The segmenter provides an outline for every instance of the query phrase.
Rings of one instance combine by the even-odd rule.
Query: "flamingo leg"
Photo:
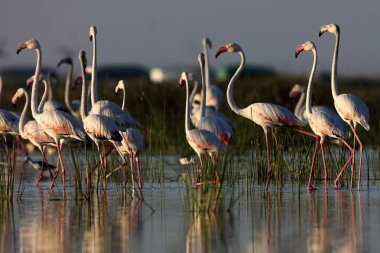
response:
[[[351,175],[350,190],[352,190],[353,184],[355,173],[355,167],[356,161],[355,157],[356,149],[356,139],[354,135],[353,141],[353,145],[354,155],[352,160],[351,171]]]
[[[268,189],[270,181],[271,171],[270,154],[270,150],[269,143],[268,134],[265,130],[266,149],[267,166],[267,178],[265,187],[265,191],[268,191]]]
[[[314,190],[317,189],[313,186],[312,181],[314,168],[316,157],[317,152],[319,147],[319,137],[317,138],[315,138],[315,147],[312,160],[310,171],[308,185],[308,190]]]
[[[343,142],[351,152],[351,154],[342,168],[334,182],[334,188],[337,189],[338,187],[338,183],[339,179],[343,173],[346,168],[353,158],[354,154],[354,152],[353,148],[350,147],[346,141],[342,139],[342,143]]]
[[[59,161],[61,165],[61,174],[63,185],[63,189],[65,189],[65,169],[62,157],[62,143],[61,145],[60,141],[58,141],[56,142],[58,149],[57,147]]]
[[[354,135],[354,139],[355,137],[357,141],[358,141],[360,149],[359,160],[359,166],[358,183],[358,190],[360,190],[361,173],[362,165],[362,158],[363,146],[361,141],[357,134],[355,129],[350,122],[350,124],[349,124],[351,128]],[[355,153],[355,150],[354,151]]]
[[[212,154],[211,156],[213,165],[214,166],[215,174],[216,179],[213,182],[213,183],[218,184],[220,183],[219,172],[218,174],[217,165],[217,155]]]
[[[40,181],[43,177],[43,167],[45,163],[45,157],[43,153],[43,149],[41,147],[40,150],[43,160],[42,158],[41,171],[39,177],[38,177],[36,182],[35,185],[37,187]],[[46,163],[47,165],[47,162]]]
[[[55,174],[51,183],[50,188],[51,189],[53,189],[55,181],[59,173],[59,169],[60,161],[58,158],[56,164],[56,169]]]
[[[138,186],[141,191],[142,188],[141,172],[140,165],[140,161],[138,156],[136,155],[135,157],[137,169],[138,181]]]
[[[129,155],[130,161],[131,177],[132,186],[133,190],[135,186],[134,179],[134,174],[133,159],[133,155],[131,154]]]

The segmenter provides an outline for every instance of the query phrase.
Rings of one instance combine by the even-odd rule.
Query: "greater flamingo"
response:
[[[68,57],[60,60],[57,65],[59,67],[64,64],[68,65],[67,72],[65,82],[65,92],[64,96],[65,104],[67,108],[72,115],[78,119],[80,119],[80,100],[70,100],[69,95],[70,97],[70,91],[71,87],[74,87],[74,85],[71,85],[73,72],[73,63],[72,58]]]
[[[347,143],[344,139],[345,137],[344,132],[345,128],[344,124],[340,119],[338,115],[330,110],[319,110],[316,108],[312,107],[312,98],[313,80],[315,71],[317,64],[317,51],[315,45],[312,41],[307,41],[296,48],[295,54],[296,58],[303,51],[311,51],[314,56],[313,64],[310,76],[307,90],[306,103],[306,118],[309,124],[315,135],[310,135],[315,138],[316,143],[311,166],[310,171],[308,187],[309,190],[315,189],[312,183],[313,169],[317,151],[320,143],[321,149],[325,175],[325,181],[326,183],[327,172],[325,160],[324,155],[324,147],[323,149],[324,141],[326,136],[338,139],[342,141],[347,147],[351,152],[351,154],[342,168],[335,181],[334,182],[334,187],[337,188],[337,183],[340,177],[352,159],[354,154],[352,149]]]
[[[92,66],[91,83],[91,102],[92,108],[89,114],[95,114],[104,115],[110,117],[115,118],[118,126],[120,130],[124,130],[129,127],[136,128],[144,129],[145,130],[143,126],[136,120],[126,111],[123,111],[120,106],[113,102],[106,100],[102,100],[98,101],[97,84],[97,45],[96,40],[97,30],[95,26],[90,26],[89,37],[93,44]]]
[[[65,189],[65,169],[61,152],[63,143],[66,139],[77,140],[81,141],[85,140],[86,136],[82,123],[69,114],[60,110],[39,112],[37,109],[37,99],[38,95],[37,78],[35,78],[32,87],[32,95],[31,105],[32,115],[39,125],[47,134],[53,138],[57,148],[59,161],[60,161],[62,173],[62,180]],[[41,48],[39,42],[35,39],[31,39],[18,45],[17,49],[17,53],[25,49],[35,50],[37,56],[37,60],[35,72],[35,77],[39,77],[40,74],[42,57]],[[59,174],[57,169],[56,176]],[[54,179],[52,183],[54,185]]]
[[[203,163],[202,154],[209,154],[212,160],[213,165],[215,169],[216,180],[213,182],[220,183],[219,175],[217,169],[217,163],[218,155],[219,151],[223,151],[223,147],[220,143],[218,137],[211,132],[207,130],[201,129],[194,129],[190,130],[190,124],[189,119],[190,121],[189,106],[190,108],[189,91],[188,76],[186,72],[182,72],[180,80],[180,84],[181,88],[184,84],[186,87],[186,100],[185,123],[185,128],[186,138],[189,144],[194,150],[198,155],[201,167],[203,167]]]
[[[340,27],[336,24],[328,24],[330,25],[325,25],[320,28],[319,35],[320,36],[326,32],[334,34],[336,39],[335,43],[335,47],[333,56],[331,74],[331,84],[332,94],[334,101],[335,108],[339,115],[350,127],[354,135],[354,144],[353,146],[355,151],[355,139],[358,141],[360,148],[359,164],[358,185],[358,191],[360,188],[360,184],[362,164],[362,156],[363,146],[361,141],[359,137],[356,132],[356,126],[358,123],[363,126],[366,131],[370,131],[369,120],[369,111],[367,107],[363,101],[358,97],[354,95],[350,94],[338,94],[337,79],[337,64],[338,54],[340,39]],[[353,168],[355,166],[353,163]]]
[[[236,80],[242,71],[245,64],[245,54],[239,45],[235,43],[232,43],[219,47],[216,54],[216,59],[221,54],[226,52],[233,53],[237,53],[240,55],[241,61],[237,70],[230,80],[227,91],[227,100],[230,107],[235,113],[250,120],[259,125],[263,128],[266,142],[267,170],[267,178],[265,190],[268,190],[271,175],[270,152],[268,133],[271,128],[281,126],[292,127],[304,125],[295,115],[286,108],[281,106],[269,103],[254,103],[245,108],[239,108],[234,101],[232,94],[233,88]]]
[[[40,150],[43,159],[42,162],[48,164],[45,154],[46,145],[55,146],[53,138],[48,135],[40,128],[38,124],[35,120],[31,120],[27,121],[26,115],[27,115],[30,102],[29,101],[29,96],[25,89],[19,88],[16,92],[12,98],[12,102],[15,106],[19,98],[25,95],[25,104],[20,118],[18,127],[21,138],[28,140],[36,147]],[[37,186],[42,178],[43,174],[42,170],[36,182],[35,186]]]
[[[207,95],[207,91],[205,83],[204,72],[205,62],[205,58],[203,53],[198,54],[198,60],[200,65],[201,73],[202,87],[201,96],[202,98],[200,107],[201,111],[201,118],[198,123],[198,129],[204,129],[209,131],[213,133],[218,137],[220,141],[226,145],[232,144],[233,138],[233,134],[234,130],[229,124],[229,123],[222,118],[215,116],[216,115],[205,116],[205,107]]]
[[[115,88],[115,94],[118,95],[121,89],[123,93],[123,97],[121,109],[124,111],[125,111],[126,95],[126,82],[125,84],[124,80],[120,80]]]

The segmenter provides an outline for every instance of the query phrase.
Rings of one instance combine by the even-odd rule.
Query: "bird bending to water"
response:
[[[337,183],[341,175],[352,159],[354,154],[352,149],[347,143],[344,139],[345,137],[344,131],[345,129],[344,124],[336,113],[331,112],[331,110],[313,110],[312,106],[312,95],[313,83],[312,83],[315,71],[317,64],[317,51],[314,43],[310,41],[307,41],[296,48],[295,56],[297,57],[302,51],[310,51],[314,54],[314,59],[307,90],[306,103],[306,118],[311,128],[315,134],[315,138],[316,142],[312,163],[310,170],[308,189],[315,189],[312,184],[312,180],[314,164],[318,147],[318,141],[320,144],[322,153],[322,157],[325,171],[325,181],[326,179],[327,173],[323,147],[325,138],[326,136],[339,139],[344,143],[351,152],[351,154],[342,168],[335,181],[334,182],[334,187],[337,188]]]
[[[259,125],[263,128],[266,142],[267,160],[267,180],[265,188],[267,191],[269,185],[271,173],[270,154],[268,135],[269,130],[274,127],[283,126],[292,127],[301,126],[304,124],[295,115],[286,108],[281,106],[269,103],[254,103],[245,108],[239,108],[234,101],[232,94],[233,88],[236,80],[242,71],[245,64],[245,55],[241,47],[236,42],[219,47],[216,54],[216,59],[221,54],[226,52],[231,53],[237,53],[240,55],[241,61],[239,66],[235,73],[230,80],[227,90],[227,100],[230,107],[235,113],[250,120]]]
[[[358,186],[358,190],[360,189],[360,185],[362,162],[362,156],[363,146],[361,141],[359,137],[356,132],[356,125],[358,124],[362,125],[364,129],[368,131],[370,130],[369,121],[369,111],[367,107],[363,101],[358,97],[354,95],[350,94],[338,94],[337,77],[337,68],[338,52],[340,40],[340,27],[336,24],[328,24],[330,25],[325,25],[320,28],[319,35],[320,36],[326,32],[334,34],[336,39],[335,43],[335,47],[333,56],[331,74],[331,85],[332,93],[334,101],[335,108],[339,115],[350,127],[354,135],[354,143],[353,147],[355,151],[355,140],[357,140],[360,148],[359,165]],[[351,182],[351,188],[352,186],[352,180]],[[354,163],[353,166],[354,169]]]

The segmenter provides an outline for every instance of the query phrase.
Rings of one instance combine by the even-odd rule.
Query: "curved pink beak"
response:
[[[17,54],[19,54],[19,52],[26,48],[27,48],[27,47],[26,43],[22,42],[24,43],[20,43],[17,47],[17,52],[16,50]]]
[[[299,97],[301,93],[299,91],[291,90],[289,93],[289,97],[295,99],[293,98],[298,98]]]
[[[219,55],[227,51],[227,46],[225,45],[223,46],[222,46],[218,48],[216,53],[215,58],[218,58]]]
[[[297,58],[300,53],[304,50],[304,45],[303,44],[298,46],[297,45],[295,52],[295,58]]]
[[[181,78],[180,78],[179,82],[180,86],[181,87],[185,85],[185,80]]]
[[[28,88],[33,84],[34,80],[34,76],[32,76],[28,78],[26,82],[26,87]]]

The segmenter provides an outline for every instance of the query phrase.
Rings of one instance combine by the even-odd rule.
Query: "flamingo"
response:
[[[43,110],[56,110],[67,111],[65,107],[59,102],[53,99],[52,79],[52,78],[56,79],[56,77],[55,73],[51,72],[48,72],[45,80],[42,81],[47,83],[44,85],[47,86],[47,91],[48,96],[43,105]]]
[[[130,115],[127,111],[123,111],[120,106],[113,102],[106,100],[102,100],[98,101],[97,86],[97,45],[96,40],[97,30],[95,26],[90,27],[89,35],[90,39],[93,43],[92,67],[91,70],[92,71],[91,78],[91,102],[92,108],[89,114],[99,114],[114,118],[117,120],[117,124],[120,130],[124,130],[129,127],[136,128],[144,129],[142,125]]]
[[[61,174],[64,187],[65,189],[65,169],[61,153],[63,144],[66,139],[84,141],[86,136],[82,123],[69,114],[65,112],[57,110],[53,111],[47,111],[39,112],[37,109],[37,101],[38,93],[37,80],[38,78],[34,78],[32,89],[31,111],[34,118],[38,124],[49,136],[53,138],[57,148],[62,173]],[[37,56],[37,60],[35,72],[36,77],[40,75],[42,56],[41,48],[39,42],[35,39],[31,39],[19,44],[17,48],[17,54],[24,49],[35,50]],[[55,178],[58,174],[58,170],[57,170]],[[54,179],[52,183],[54,185]]]
[[[202,154],[209,154],[212,160],[213,165],[215,169],[215,173],[216,179],[213,183],[219,183],[220,181],[217,169],[216,168],[217,160],[219,151],[223,151],[223,147],[220,143],[218,137],[211,132],[207,130],[201,129],[194,129],[190,130],[190,124],[189,119],[190,121],[189,106],[190,106],[189,93],[188,75],[186,72],[182,72],[180,80],[180,87],[186,84],[186,101],[185,124],[185,128],[186,138],[189,144],[194,150],[197,154],[199,158],[200,164],[203,168],[203,163]]]
[[[57,66],[59,67],[63,64],[64,64],[68,65],[67,72],[65,83],[65,104],[70,113],[76,118],[78,119],[81,117],[80,114],[80,101],[78,100],[74,100],[70,101],[69,96],[72,77],[73,71],[73,63],[72,58],[68,57],[63,59],[62,59],[58,62]]]
[[[222,103],[223,101],[223,91],[217,86],[210,83],[209,59],[208,54],[208,48],[212,48],[212,44],[210,39],[206,37],[205,36],[202,40],[202,44],[203,52],[205,56],[205,80],[207,93],[206,100],[206,105],[215,108],[216,111],[219,111]]]
[[[234,101],[232,94],[234,85],[236,80],[242,71],[245,64],[245,55],[241,47],[236,42],[219,47],[216,54],[216,59],[221,54],[226,52],[233,53],[237,53],[240,55],[241,61],[237,70],[230,80],[227,91],[227,100],[230,107],[235,113],[252,121],[262,127],[265,135],[266,144],[267,168],[267,179],[265,189],[267,192],[269,184],[271,172],[270,155],[270,151],[268,133],[271,128],[281,126],[292,127],[301,126],[304,124],[295,115],[286,108],[281,106],[269,103],[254,103],[245,108],[239,108]],[[293,129],[299,132],[300,130]]]
[[[312,105],[312,92],[313,86],[312,82],[317,64],[317,50],[314,43],[312,41],[308,41],[298,46],[297,47],[295,53],[296,59],[302,51],[310,51],[313,53],[314,57],[313,65],[310,76],[307,90],[306,103],[306,118],[311,128],[315,134],[314,136],[316,143],[312,163],[310,170],[308,189],[311,190],[315,189],[312,184],[312,180],[314,164],[318,147],[318,141],[321,147],[322,156],[325,172],[325,179],[326,181],[327,173],[326,164],[325,162],[323,145],[326,136],[338,139],[351,151],[351,155],[343,166],[334,183],[334,187],[337,188],[337,183],[340,177],[352,159],[354,154],[353,150],[344,139],[345,137],[344,131],[345,129],[344,122],[341,121],[338,115],[330,110],[318,110],[318,108],[313,109],[311,105]]]
[[[85,52],[80,50],[78,56],[80,62],[82,78],[82,82],[81,105],[80,110],[81,116],[83,123],[84,129],[88,135],[96,145],[100,158],[101,165],[104,170],[104,174],[106,177],[106,167],[103,163],[104,158],[100,148],[100,143],[107,141],[111,142],[115,147],[121,156],[123,160],[124,164],[125,162],[124,157],[121,153],[119,147],[120,145],[116,142],[121,142],[122,138],[118,131],[119,129],[114,120],[110,117],[104,115],[94,114],[88,114],[87,110],[86,85],[85,70],[87,61]]]
[[[28,122],[26,117],[30,102],[29,101],[29,96],[25,89],[19,88],[16,92],[12,98],[12,104],[16,105],[19,98],[25,95],[25,104],[19,121],[18,128],[21,138],[28,140],[35,146],[40,150],[43,159],[42,161],[46,166],[48,163],[45,154],[45,150],[47,145],[54,146],[54,139],[45,133],[39,126],[35,120],[29,120]],[[39,186],[38,185],[43,176],[43,171],[41,170],[40,174],[36,182],[35,186]]]
[[[205,58],[203,53],[198,54],[198,60],[200,65],[201,71],[202,86],[202,90],[201,111],[201,118],[198,123],[198,129],[204,129],[209,131],[213,133],[218,137],[220,141],[226,145],[230,145],[232,143],[233,135],[234,130],[229,123],[222,118],[214,115],[205,116],[205,107],[207,95],[207,90],[205,86],[204,78],[204,74]]]
[[[363,146],[361,141],[359,137],[356,132],[356,125],[359,124],[367,131],[371,130],[370,129],[369,122],[369,111],[367,107],[363,101],[358,97],[354,95],[350,94],[338,94],[337,79],[337,65],[338,53],[340,38],[340,27],[336,24],[328,24],[330,25],[325,25],[320,28],[319,35],[320,36],[326,32],[334,34],[336,39],[335,43],[335,47],[333,56],[331,74],[331,84],[332,94],[334,101],[335,108],[339,115],[350,127],[354,136],[354,143],[353,147],[355,151],[355,138],[358,142],[360,147],[359,165],[358,186],[358,190],[360,190],[360,184],[362,164],[362,156]],[[353,169],[354,167],[354,158],[353,161]],[[351,188],[352,186],[352,180],[351,182]]]

